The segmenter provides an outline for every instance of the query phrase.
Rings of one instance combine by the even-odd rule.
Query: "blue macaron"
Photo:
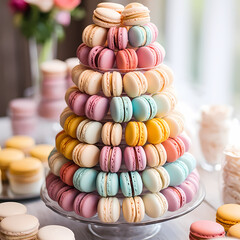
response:
[[[150,29],[147,25],[144,25],[142,26],[146,32],[146,42],[144,46],[147,46],[151,44],[153,39],[152,33]]]
[[[119,187],[119,181],[118,176],[116,173],[112,173],[100,172],[99,173],[96,180],[96,184],[97,190],[100,196],[106,197],[110,196],[114,196],[118,193]]]
[[[98,173],[97,171],[91,168],[80,168],[74,173],[73,180],[73,184],[75,188],[82,192],[91,192],[96,190],[96,180]]]
[[[157,107],[156,103],[151,96],[146,95],[142,95],[142,96],[137,97],[132,100],[133,112],[133,114],[134,118],[138,121],[146,121],[150,119],[154,118],[157,113]]]
[[[164,167],[167,171],[170,177],[170,182],[169,186],[177,186],[184,182],[187,177],[189,173],[188,167],[187,166],[184,162],[176,160],[175,162],[169,163],[164,165]]]
[[[184,162],[187,166],[189,170],[189,174],[190,173],[196,168],[196,160],[194,156],[190,153],[189,152],[185,152],[184,155],[179,158],[178,161],[180,161]]]
[[[143,185],[142,180],[140,174],[136,171],[132,172],[122,172],[120,175],[120,187],[122,192],[125,197],[131,197],[139,195],[142,193]]]
[[[113,97],[110,104],[110,109],[111,115],[114,121],[117,122],[121,123],[122,122],[127,122],[131,120],[133,112],[132,103],[129,97],[125,96],[126,97]]]
[[[144,28],[139,26],[134,26],[130,28],[128,32],[128,36],[129,44],[133,47],[139,47],[144,45],[146,40],[146,33]]]

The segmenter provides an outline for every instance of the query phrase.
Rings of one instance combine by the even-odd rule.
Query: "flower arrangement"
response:
[[[84,10],[79,7],[81,0],[9,0],[9,4],[14,14],[14,20],[15,24],[19,27],[24,36],[25,36],[29,39],[31,38],[35,38],[38,44],[43,44],[51,38],[53,34],[57,35],[58,39],[64,38],[64,26],[69,26],[72,17],[79,19],[84,18]]]

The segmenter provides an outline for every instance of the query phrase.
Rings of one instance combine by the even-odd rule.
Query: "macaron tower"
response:
[[[60,207],[66,211],[73,211],[82,217],[89,218],[97,214],[101,222],[112,223],[117,222],[121,214],[127,222],[141,222],[146,215],[151,218],[160,218],[167,210],[174,211],[191,202],[198,190],[199,182],[195,159],[188,151],[191,143],[188,137],[183,134],[184,128],[184,116],[176,110],[177,100],[173,84],[173,74],[170,68],[162,63],[165,56],[165,50],[156,40],[158,36],[158,28],[151,22],[148,8],[138,3],[131,3],[124,7],[120,4],[107,2],[98,4],[93,13],[93,23],[85,28],[82,35],[82,41],[77,50],[77,56],[80,62],[72,71],[72,80],[75,85],[68,89],[65,95],[65,100],[68,106],[62,113],[60,117],[60,123],[63,129],[56,137],[56,147],[49,156],[49,164],[52,172],[46,177],[46,185],[49,197],[58,203]]]

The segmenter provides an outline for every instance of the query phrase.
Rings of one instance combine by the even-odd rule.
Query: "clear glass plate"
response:
[[[195,196],[193,200],[177,211],[173,212],[167,212],[164,216],[157,218],[151,218],[146,215],[142,221],[138,223],[128,223],[123,219],[122,213],[119,220],[115,223],[109,223],[111,224],[101,222],[96,215],[91,218],[84,218],[78,215],[73,212],[69,212],[65,211],[59,206],[57,202],[53,201],[48,195],[45,183],[42,187],[41,192],[41,197],[46,206],[58,214],[63,216],[69,219],[79,222],[89,224],[88,227],[91,232],[96,236],[101,239],[140,239],[147,239],[155,235],[160,231],[161,227],[159,224],[182,216],[192,211],[201,204],[204,199],[205,195],[205,190],[201,182],[200,184],[198,193]],[[141,228],[138,227],[141,226]]]

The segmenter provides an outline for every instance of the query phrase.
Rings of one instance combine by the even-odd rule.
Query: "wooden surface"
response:
[[[188,240],[189,228],[192,222],[205,219],[210,220],[215,220],[215,216],[216,210],[221,204],[221,196],[220,192],[221,188],[221,177],[220,172],[210,173],[204,171],[199,168],[201,179],[206,189],[206,197],[204,201],[200,206],[190,213],[184,216],[179,218],[162,224],[162,229],[160,233],[151,239],[158,240]],[[76,240],[88,240],[95,239],[88,229],[86,224],[77,223],[60,216],[49,209],[45,205],[41,200],[35,200],[33,201],[27,201],[23,202],[27,207],[29,213],[34,215],[39,218],[41,226],[52,224],[59,224],[68,227],[73,230],[76,236]],[[0,129],[1,133],[0,138],[0,143],[2,146],[4,141],[10,134],[10,126],[9,122],[7,118],[0,118]]]

